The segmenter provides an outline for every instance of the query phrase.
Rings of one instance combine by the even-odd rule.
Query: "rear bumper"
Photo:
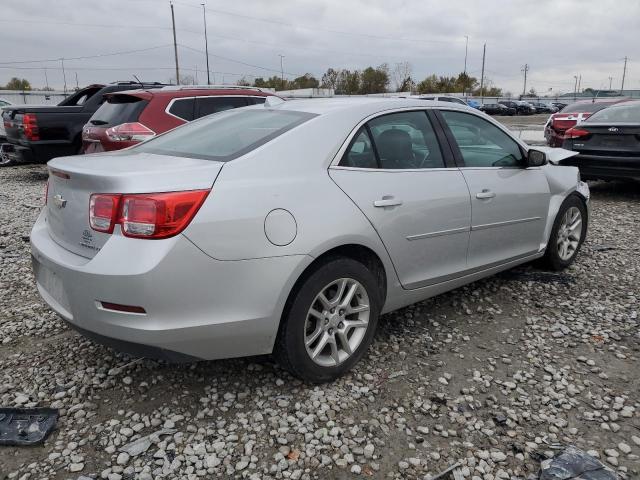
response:
[[[217,261],[206,255],[184,236],[161,240],[133,240],[114,234],[94,258],[88,259],[72,253],[60,246],[50,238],[43,212],[34,226],[31,235],[33,265],[38,289],[43,299],[65,320],[82,333],[100,342],[135,355],[173,360],[225,358],[266,354],[272,351],[286,297],[299,273],[313,259],[304,255],[237,261]],[[100,301],[144,307],[146,314],[120,312],[103,308]]]
[[[595,155],[580,154],[563,161],[563,165],[569,165],[578,167],[582,178],[587,180],[592,179],[602,179],[606,180],[627,179],[640,180],[640,157],[603,156]]]
[[[10,139],[9,142],[14,146],[17,161],[24,163],[45,163],[50,160],[57,157],[70,155],[74,155],[78,153],[77,148],[68,142],[60,143],[36,143],[25,145],[13,142]]]

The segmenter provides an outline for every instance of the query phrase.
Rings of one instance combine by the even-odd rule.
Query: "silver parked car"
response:
[[[31,241],[37,287],[48,304],[75,329],[100,342],[134,354],[175,360],[220,358],[274,353],[283,366],[299,377],[313,382],[330,381],[351,368],[364,354],[372,340],[380,315],[540,257],[554,270],[572,264],[586,235],[589,192],[575,168],[550,165],[571,153],[560,149],[534,150],[513,137],[509,131],[479,111],[455,104],[407,99],[349,98],[293,101],[269,100],[263,105],[227,111],[192,122],[125,151],[50,160],[47,203],[32,230]]]

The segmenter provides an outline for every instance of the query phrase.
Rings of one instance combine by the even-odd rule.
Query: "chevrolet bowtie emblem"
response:
[[[66,204],[67,204],[67,200],[63,198],[60,194],[56,194],[53,198],[53,203],[60,209],[65,208]]]

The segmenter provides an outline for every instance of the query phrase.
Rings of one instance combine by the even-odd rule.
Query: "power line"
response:
[[[157,49],[164,48],[171,46],[171,44],[163,45],[139,49],[123,51],[90,55],[74,57],[65,57],[65,60],[79,60],[112,56],[123,55],[127,54],[144,52]],[[61,57],[49,59],[33,60],[11,61],[0,62],[0,65],[26,64],[33,63],[59,62]]]

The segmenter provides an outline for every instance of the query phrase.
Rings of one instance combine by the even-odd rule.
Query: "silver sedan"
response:
[[[176,360],[212,359],[273,353],[280,363],[298,377],[314,382],[328,381],[346,372],[364,355],[373,338],[380,315],[537,258],[553,269],[563,269],[573,262],[586,236],[589,193],[576,168],[557,165],[571,153],[560,149],[531,149],[486,115],[462,105],[408,99],[348,98],[290,101],[271,99],[262,105],[219,113],[199,120],[124,151],[50,160],[47,203],[33,228],[31,242],[37,286],[44,300],[69,324],[88,337],[132,354]]]

